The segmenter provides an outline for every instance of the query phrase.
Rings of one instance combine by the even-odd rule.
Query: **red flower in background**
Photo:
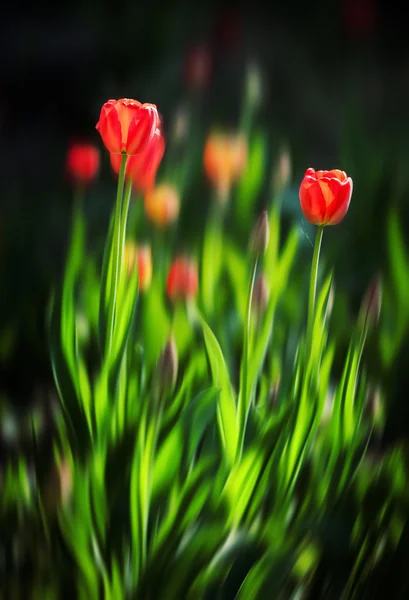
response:
[[[131,178],[135,189],[141,192],[149,191],[154,186],[156,178],[156,174],[164,154],[165,144],[163,137],[157,128],[151,140],[144,150],[138,155],[129,157],[126,166],[126,175]],[[110,153],[110,160],[113,171],[118,175],[122,159],[120,154],[116,154]]]
[[[66,158],[66,167],[69,177],[75,182],[81,184],[89,184],[97,177],[100,166],[100,150],[91,144],[81,143],[72,143],[68,150]]]
[[[216,18],[212,37],[214,46],[218,52],[228,52],[237,48],[241,43],[243,35],[243,31],[242,16],[238,8],[229,7],[231,8],[222,10],[217,18]]]
[[[96,126],[107,149],[112,153],[119,154],[136,155],[145,149],[152,139],[156,131],[160,124],[160,120],[156,106],[152,104],[142,104],[136,100],[128,99],[122,99],[118,100],[110,100],[104,104],[101,110],[100,118]]]
[[[212,65],[212,57],[210,47],[204,43],[195,46],[188,52],[184,67],[184,78],[189,87],[196,89],[201,90],[208,86],[211,77]]]
[[[349,34],[355,37],[369,37],[374,31],[378,18],[378,12],[375,0],[343,0],[342,9],[345,26]]]
[[[351,178],[347,176],[345,172],[336,169],[328,171],[319,171],[309,168],[306,172],[302,181],[299,192],[301,207],[306,219],[310,222],[317,225],[334,225],[339,223],[344,217],[347,212],[350,203],[353,187],[353,183]]]
[[[197,295],[198,289],[198,273],[196,264],[190,259],[186,257],[179,257],[174,260],[170,268],[168,275],[166,288],[168,297],[173,301],[178,300],[187,300],[192,299]]]

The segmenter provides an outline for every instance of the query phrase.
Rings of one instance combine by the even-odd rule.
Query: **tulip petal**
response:
[[[101,110],[100,119],[96,127],[99,132],[104,143],[109,152],[116,153],[121,153],[122,149],[122,137],[121,124],[116,110],[113,104],[109,102],[104,105]]]
[[[324,220],[326,212],[326,204],[323,193],[318,181],[317,181],[310,177],[305,177],[302,183],[299,192],[301,207],[304,214],[308,221],[314,224],[322,224]]]
[[[143,106],[137,110],[129,126],[126,146],[128,154],[133,155],[139,154],[149,143],[153,137],[158,126],[159,122],[156,109],[153,105],[149,106]]]
[[[351,178],[347,178],[347,180],[342,184],[338,193],[332,205],[328,207],[328,212],[329,216],[328,223],[330,225],[335,225],[339,223],[345,216],[348,210],[352,194],[353,188],[353,183]]]

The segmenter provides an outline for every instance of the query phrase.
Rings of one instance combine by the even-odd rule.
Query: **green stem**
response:
[[[162,422],[164,398],[161,392],[156,399],[156,406],[154,412],[149,419],[145,440],[144,454],[142,458],[141,473],[141,510],[142,508],[141,521],[142,526],[141,530],[140,549],[140,566],[141,572],[145,569],[148,551],[148,531],[150,508],[152,497],[152,493],[153,471],[157,446],[158,437]]]
[[[129,210],[130,201],[132,193],[132,181],[129,177],[126,182],[125,190],[123,199],[123,203],[121,219],[121,240],[120,253],[123,254],[123,249],[125,244],[127,227],[127,222]]]
[[[113,254],[113,276],[112,287],[110,291],[110,297],[108,317],[108,346],[107,348],[108,354],[111,348],[113,337],[116,307],[117,291],[119,276],[120,263],[121,233],[121,221],[122,205],[125,174],[127,159],[127,155],[123,154],[122,157],[118,181],[114,221],[113,242],[113,246],[112,250]]]
[[[314,321],[315,302],[316,294],[318,272],[318,268],[321,245],[324,227],[322,226],[318,226],[316,236],[313,256],[311,270],[309,294],[308,318],[307,325],[307,355],[310,353],[312,345],[312,337]]]
[[[249,341],[251,333],[251,325],[252,301],[256,275],[258,262],[258,256],[256,256],[253,262],[250,281],[248,290],[246,310],[246,321],[244,329],[241,380],[238,409],[239,423],[239,443],[237,457],[240,459],[243,449],[246,428],[251,401],[251,391],[248,390],[248,375],[249,353]]]

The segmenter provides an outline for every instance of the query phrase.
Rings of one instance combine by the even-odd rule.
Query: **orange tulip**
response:
[[[247,163],[247,143],[245,138],[241,135],[231,134],[229,135],[217,133],[211,133],[207,139],[204,149],[204,165],[205,171],[209,179],[218,191],[222,197],[228,194],[233,184],[239,179],[245,168]]]
[[[176,188],[170,184],[166,183],[163,183],[154,188],[146,193],[144,204],[146,213],[149,219],[155,224],[161,227],[168,225],[176,220],[179,213],[180,203],[179,194]]]
[[[119,154],[136,155],[143,151],[152,139],[156,131],[160,124],[160,120],[156,106],[148,103],[144,104],[132,99],[121,99],[119,100],[110,100],[103,105],[101,111],[100,118],[96,126],[107,149],[112,153]]]
[[[309,168],[306,172],[302,181],[299,192],[301,207],[305,217],[310,222],[317,225],[334,225],[339,223],[344,217],[347,212],[350,203],[353,187],[353,183],[351,178],[347,176],[345,172],[336,169],[328,171],[319,171]]]
[[[190,259],[186,257],[178,257],[173,262],[170,268],[168,275],[166,288],[169,299],[173,301],[180,300],[187,300],[192,299],[197,295],[198,289],[198,274],[196,264]]]
[[[100,165],[100,153],[97,147],[90,144],[72,144],[68,150],[66,160],[66,166],[67,172],[70,178],[77,183],[84,184],[91,183],[96,177],[99,171]]]
[[[125,245],[124,252],[124,263],[128,271],[129,276],[136,266],[138,270],[139,288],[140,291],[144,291],[149,288],[152,278],[152,258],[151,247],[147,245],[136,246],[133,242],[129,242]]]
[[[156,129],[152,139],[144,150],[138,155],[129,157],[126,167],[126,175],[132,179],[134,189],[140,192],[144,192],[152,188],[155,184],[156,174],[163,156],[165,148],[165,143],[162,135],[159,129]],[[113,171],[118,175],[121,163],[121,154],[110,153],[110,160]]]

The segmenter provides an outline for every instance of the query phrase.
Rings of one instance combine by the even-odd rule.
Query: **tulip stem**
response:
[[[248,374],[249,352],[249,341],[251,333],[252,302],[258,263],[258,254],[253,261],[248,291],[245,317],[245,321],[243,341],[243,351],[241,365],[241,375],[240,390],[238,404],[239,432],[239,436],[237,458],[240,459],[243,449],[249,410],[251,402],[251,394],[252,390],[248,391]]]
[[[113,243],[112,249],[113,269],[111,284],[110,295],[108,318],[108,353],[110,352],[112,345],[116,309],[117,291],[119,279],[119,274],[121,265],[120,261],[122,257],[123,251],[121,251],[122,245],[122,240],[121,231],[123,223],[122,218],[122,206],[127,155],[123,154],[122,156],[118,181],[116,202],[114,220]]]
[[[318,226],[316,236],[314,249],[311,270],[309,294],[308,318],[307,325],[307,355],[311,351],[312,343],[312,337],[314,320],[315,306],[316,293],[318,273],[318,268],[320,253],[322,239],[324,227],[322,226]]]

